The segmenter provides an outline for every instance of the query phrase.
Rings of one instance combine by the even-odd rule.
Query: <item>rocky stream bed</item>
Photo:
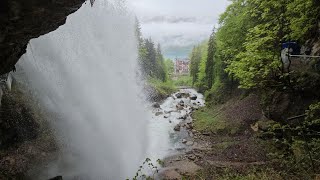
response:
[[[154,127],[149,129],[155,134],[150,136],[153,137],[157,135],[162,139],[155,141],[161,143],[153,145],[152,153],[156,153],[157,157],[162,157],[164,164],[163,168],[160,171],[159,175],[161,179],[181,179],[182,176],[191,176],[195,175],[197,171],[201,169],[201,167],[195,163],[201,159],[198,154],[194,153],[198,148],[204,150],[209,148],[210,144],[202,138],[199,138],[207,136],[207,134],[203,134],[197,131],[193,128],[193,121],[191,116],[193,112],[206,105],[202,94],[197,93],[194,89],[180,89],[179,92],[173,94],[169,97],[161,104],[157,103],[153,104],[153,117],[152,121],[156,121],[158,123],[151,123]],[[165,136],[168,131],[169,136]]]

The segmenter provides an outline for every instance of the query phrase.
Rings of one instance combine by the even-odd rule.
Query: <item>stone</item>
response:
[[[159,103],[155,103],[151,106],[154,108],[160,108],[160,104]]]
[[[189,141],[187,142],[186,143],[187,146],[191,146],[195,143],[193,141]]]
[[[198,171],[202,169],[201,167],[197,165],[193,162],[188,160],[186,160],[182,161],[174,162],[169,166],[176,169],[175,170],[179,173],[183,175],[191,176],[196,175]]]
[[[176,98],[180,99],[181,97],[182,99],[182,94],[181,93],[177,93],[176,95],[175,93]]]
[[[187,140],[186,139],[182,139],[182,143],[186,144],[187,142]]]
[[[181,116],[177,119],[182,119],[183,120],[187,119],[187,115],[182,115],[184,116]]]
[[[193,161],[196,160],[196,156],[192,154],[192,155],[187,156],[188,159]]]
[[[176,105],[177,110],[183,110],[184,108],[184,107],[180,105]]]
[[[164,118],[169,118],[169,115],[164,115]]]
[[[181,180],[182,178],[180,174],[176,171],[173,169],[167,169],[163,170],[161,173],[160,171],[159,177],[160,175],[160,179],[167,180]]]
[[[62,176],[57,176],[55,177],[48,180],[63,180]]]
[[[156,112],[155,115],[158,116],[162,115],[164,113],[162,112]]]
[[[192,139],[194,136],[195,135],[191,132],[189,132],[189,135]]]
[[[205,132],[201,134],[205,136],[210,136],[210,133],[206,132]]]
[[[188,130],[192,130],[193,128],[192,124],[187,124],[186,127]]]
[[[174,127],[174,131],[180,131],[181,126],[179,125],[181,124],[178,124]]]
[[[191,96],[190,97],[191,100],[196,100],[197,98],[197,96],[195,95],[193,95]]]

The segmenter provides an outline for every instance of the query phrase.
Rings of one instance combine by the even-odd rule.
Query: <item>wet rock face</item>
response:
[[[1,108],[1,103],[3,92],[1,86],[0,87],[0,106]]]
[[[35,119],[36,115],[34,113],[21,99],[20,95],[10,92],[3,90],[2,103],[0,110],[0,150],[9,148],[18,143],[34,139],[38,136],[39,124]]]
[[[27,45],[30,39],[35,38],[53,31],[65,23],[66,17],[80,8],[85,1],[85,0],[10,0],[1,0],[0,3],[0,74],[6,73],[12,70],[14,66],[19,59],[26,51]]]

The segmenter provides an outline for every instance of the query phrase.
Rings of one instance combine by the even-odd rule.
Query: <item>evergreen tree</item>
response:
[[[208,44],[208,48],[207,52],[208,52],[206,64],[205,69],[207,85],[208,88],[210,89],[212,86],[214,78],[214,65],[215,47],[215,35],[214,31],[213,31],[210,37]]]
[[[199,67],[201,59],[201,51],[199,46],[194,46],[190,56],[190,75],[192,78],[192,84],[194,85],[198,79]]]

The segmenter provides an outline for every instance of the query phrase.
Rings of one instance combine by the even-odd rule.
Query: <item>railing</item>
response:
[[[298,57],[311,58],[320,58],[320,56],[316,56],[306,55],[288,55],[291,57]]]

